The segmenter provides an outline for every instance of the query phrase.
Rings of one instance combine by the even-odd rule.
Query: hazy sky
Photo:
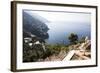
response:
[[[52,12],[38,11],[25,11],[31,14],[34,14],[35,13],[41,16],[51,22],[57,22],[55,21],[64,22],[83,22],[90,23],[91,21],[91,14],[89,13],[81,13],[67,12]]]
[[[89,36],[90,34],[90,30],[91,18],[91,14],[89,13],[82,13],[68,12],[52,12],[38,11],[24,11],[32,15],[33,13],[33,16],[40,17],[38,18],[43,20],[42,21],[46,19],[47,20],[51,22],[47,22],[46,25],[47,25],[49,29],[48,33],[49,35],[49,40],[48,38],[47,42],[52,43],[57,43],[63,41],[61,40],[65,40],[67,42],[66,38],[69,33],[76,33],[81,36]]]

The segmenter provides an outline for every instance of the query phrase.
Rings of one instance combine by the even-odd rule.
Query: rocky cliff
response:
[[[49,29],[45,22],[47,21],[47,20],[38,15],[34,14],[31,14],[27,12],[23,11],[23,33],[24,37],[25,37],[29,36],[34,35],[43,39],[47,39],[49,37],[48,33],[47,33]]]

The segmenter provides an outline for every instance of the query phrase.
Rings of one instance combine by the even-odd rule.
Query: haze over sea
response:
[[[62,44],[66,44],[70,43],[68,39],[68,36],[72,33],[74,33],[78,35],[79,39],[83,37],[87,37],[85,36],[89,37],[90,40],[91,36],[91,13],[81,12],[71,12],[65,11],[67,12],[63,11],[65,12],[61,11],[63,12],[57,11],[35,11],[29,10],[31,11],[25,11],[35,18],[39,20],[48,26],[49,29],[47,33],[49,34],[49,37],[46,41],[47,43],[52,44],[58,44],[56,43]]]
[[[70,33],[74,33],[78,35],[79,39],[83,37],[84,37],[88,36],[90,40],[91,36],[91,27],[90,23],[84,22],[50,22],[52,23],[47,23],[47,24],[49,28],[49,32],[48,30],[49,37],[46,41],[47,43],[52,44],[58,44],[56,43],[62,44],[66,44],[70,43],[68,39],[68,35],[69,37]]]

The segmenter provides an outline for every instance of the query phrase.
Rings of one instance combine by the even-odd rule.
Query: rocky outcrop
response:
[[[47,33],[49,29],[48,26],[47,26],[45,21],[47,20],[45,19],[44,19],[40,16],[35,14],[31,14],[27,12],[23,11],[23,36],[26,37],[30,37],[32,35],[37,35],[35,36],[39,37],[43,39],[45,39],[49,38],[49,37],[48,33]],[[44,21],[43,22],[43,20],[44,20]]]
[[[47,25],[46,24],[47,20],[36,14],[32,14],[28,12],[23,11],[23,62],[35,62],[39,60],[43,59],[47,56],[46,53],[47,55],[46,51],[48,50],[46,50],[44,45],[45,43],[45,39],[48,39],[49,38],[48,31],[49,29]]]

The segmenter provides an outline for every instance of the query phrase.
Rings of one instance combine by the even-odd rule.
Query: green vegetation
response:
[[[71,44],[76,44],[78,41],[78,35],[74,33],[71,33],[68,37],[69,40]]]
[[[23,47],[24,45],[23,56],[23,62],[31,62],[44,61],[46,58],[51,56],[54,55],[58,56],[60,52],[64,51],[66,54],[70,51],[68,50],[70,50],[74,47],[72,46],[76,46],[77,47],[79,43],[79,47],[81,43],[85,42],[85,37],[83,37],[80,39],[78,39],[78,35],[74,33],[71,33],[68,37],[68,38],[70,42],[70,44],[52,44],[54,45],[45,43],[45,47],[46,51],[44,51],[42,45],[41,44],[29,46],[29,43],[25,43],[24,41]],[[35,37],[34,40],[36,40]],[[77,56],[74,57],[77,58]]]
[[[35,45],[32,47],[31,47],[27,44],[24,43],[23,57],[23,62],[37,62],[40,58],[43,62],[44,59],[52,55],[58,55],[61,51],[65,51],[67,54],[68,50],[68,46],[59,44],[51,45],[47,44],[45,45],[46,51],[45,53],[42,47],[42,45]]]
[[[55,44],[53,45],[46,45],[46,49],[50,50],[51,54],[53,54],[58,55],[61,51],[65,51],[67,54],[68,50],[68,46],[59,44]]]
[[[23,62],[35,62],[39,60],[37,59],[44,59],[46,57],[46,53],[44,51],[42,47],[42,45],[38,44],[39,45],[35,45],[30,47],[28,44],[24,43],[23,57]]]
[[[77,42],[81,43],[85,42],[85,38],[87,37],[84,36]]]

